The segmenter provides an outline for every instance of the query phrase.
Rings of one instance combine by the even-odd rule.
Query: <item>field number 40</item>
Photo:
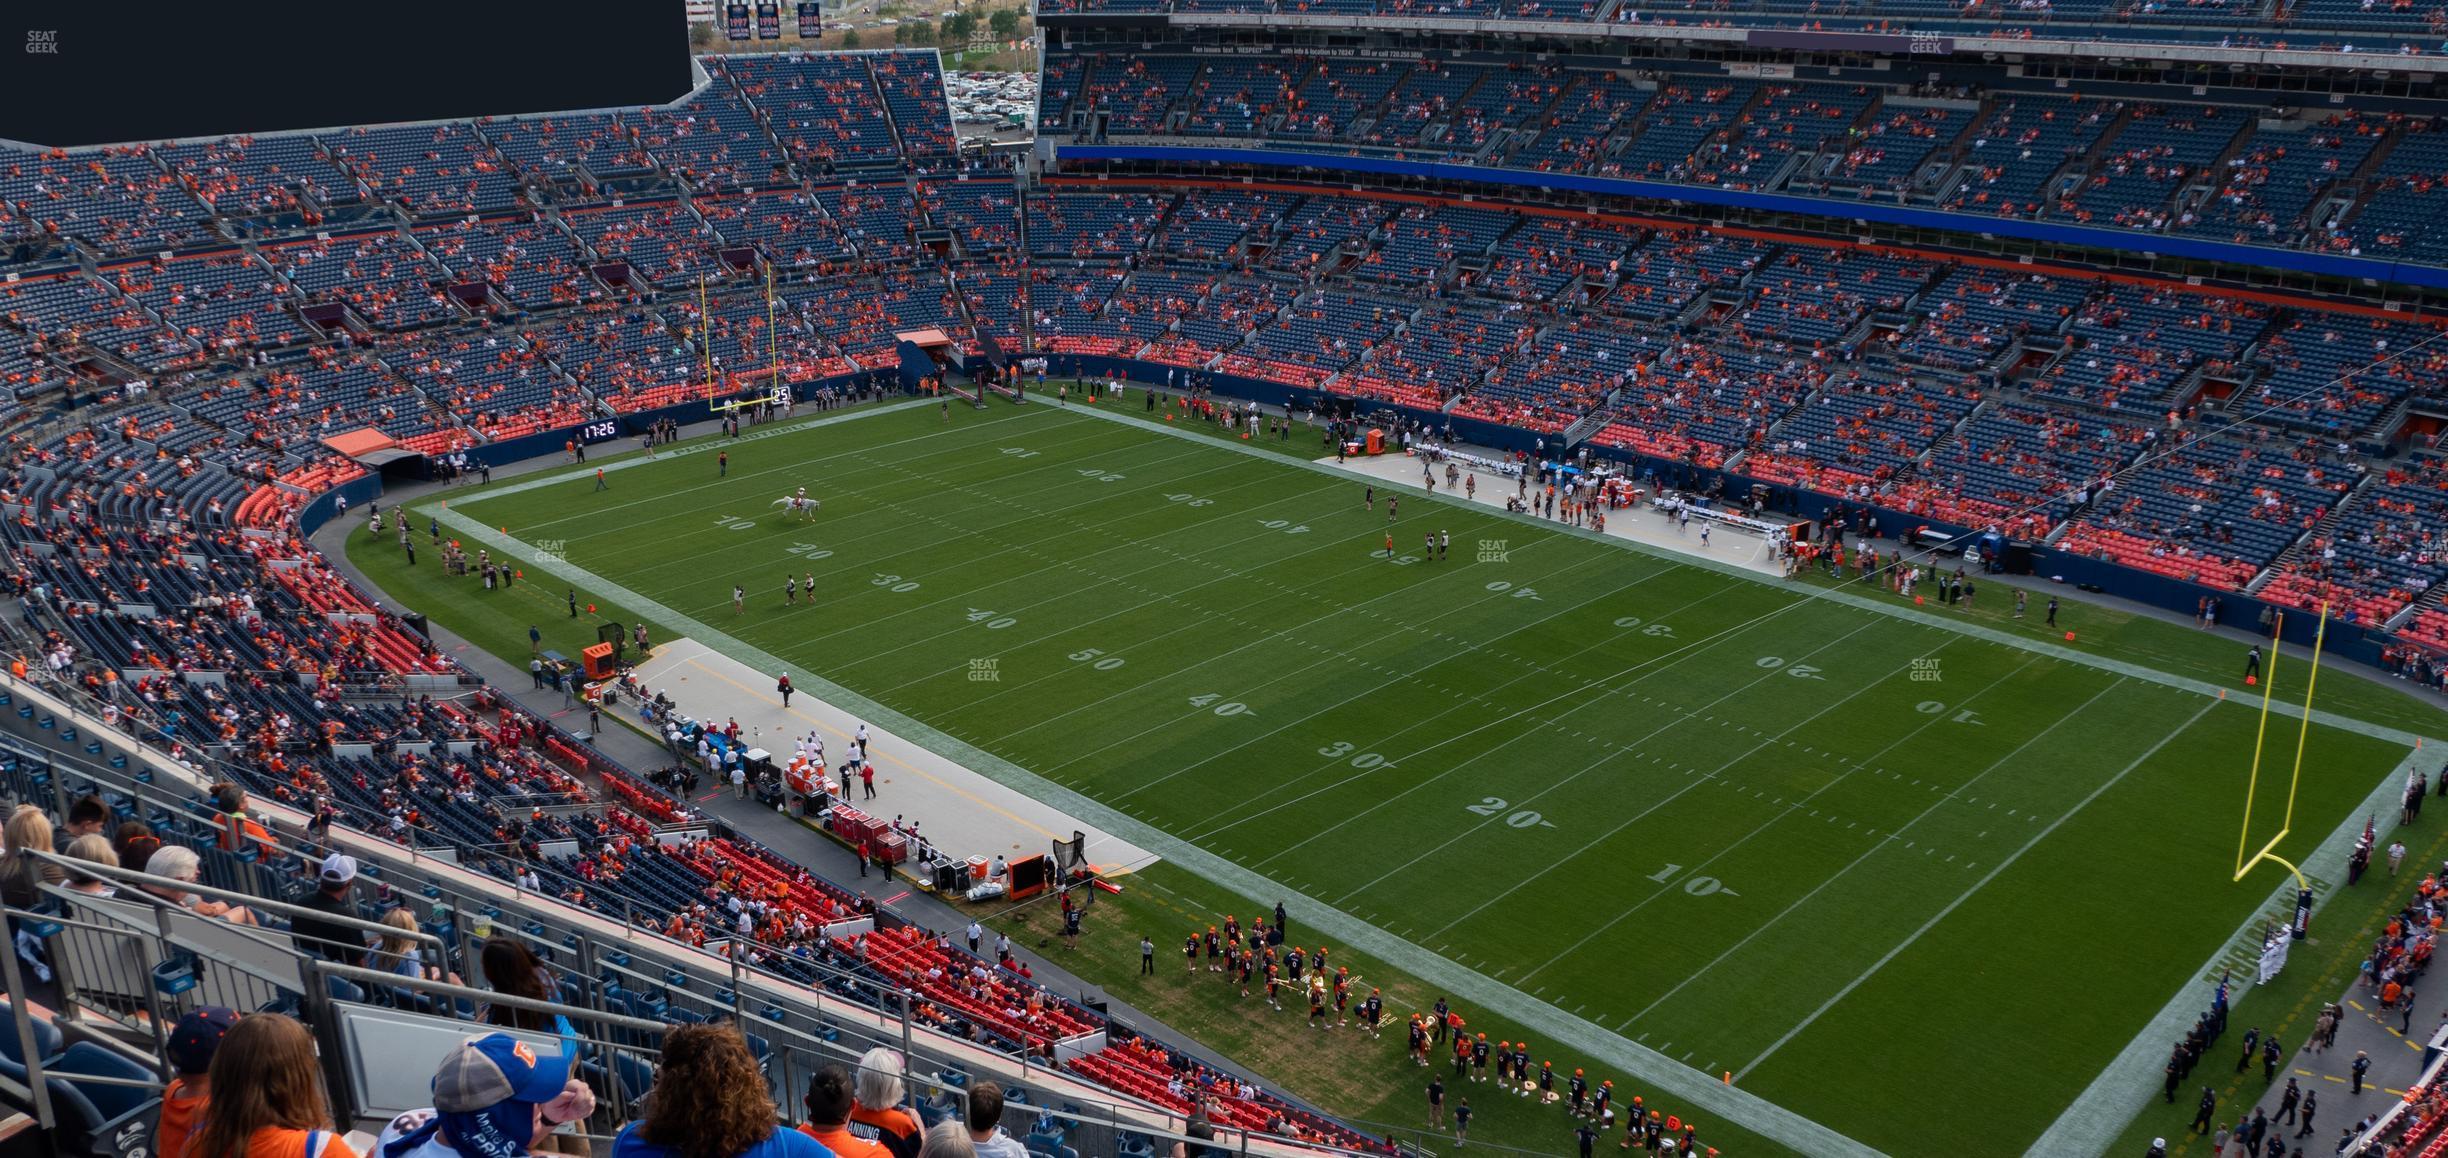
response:
[[[1763,669],[1774,670],[1782,668],[1787,675],[1797,678],[1825,680],[1820,668],[1796,662],[1789,665],[1784,658],[1776,656],[1763,656],[1757,660],[1755,666]]]

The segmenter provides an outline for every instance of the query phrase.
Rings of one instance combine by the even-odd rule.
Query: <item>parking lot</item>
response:
[[[945,79],[947,96],[956,130],[963,137],[991,136],[1001,140],[1031,135],[1036,107],[1036,76],[1032,73],[1007,72],[947,71]]]

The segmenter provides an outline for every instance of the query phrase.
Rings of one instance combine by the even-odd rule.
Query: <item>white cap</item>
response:
[[[336,853],[323,860],[319,874],[323,881],[329,883],[346,883],[353,880],[358,873],[358,863],[353,857]]]

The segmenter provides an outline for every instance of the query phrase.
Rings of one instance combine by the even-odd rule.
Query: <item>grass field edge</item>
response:
[[[2167,1048],[2186,1034],[2197,1015],[2209,1007],[2211,994],[2201,988],[2206,977],[2248,939],[2255,944],[2274,907],[2291,916],[2295,905],[2295,878],[2273,868],[2277,880],[2265,901],[2192,972],[2164,1006],[2070,1104],[2028,1150],[2027,1155],[2104,1154],[2147,1105],[2157,1083],[2151,1077],[2164,1065]],[[2367,817],[2395,813],[2408,776],[2424,758],[2422,745],[2415,745],[2391,772],[2299,865],[2314,889],[2313,917],[2316,921],[2340,892],[2335,876],[2315,870],[2315,865],[2342,865],[2363,831],[2354,821],[2357,812]],[[2229,1009],[2237,1008],[2259,987],[2250,973],[2232,979]]]
[[[1759,572],[1699,555],[1661,549],[1652,545],[1497,507],[1474,511],[1634,553],[1800,594],[1803,600],[1825,599],[1906,622],[1930,626],[2100,671],[2206,697],[2223,698],[2227,690],[2219,685],[2048,642],[2030,639],[1978,625],[1928,617],[1908,607],[1841,589],[1811,584],[1781,583]],[[1294,457],[1097,407],[1080,407],[1077,413],[1273,462],[1282,463],[1384,489],[1430,494],[1423,489],[1315,460]],[[2425,739],[2414,732],[2315,709],[2310,713],[2313,723],[2410,747]],[[2275,702],[2271,713],[2301,720],[2306,712],[2301,706]]]
[[[1302,918],[1355,948],[1401,964],[1420,978],[1555,1039],[1569,1042],[1692,1105],[1795,1151],[1838,1158],[1879,1154],[1877,1150],[1774,1103],[1720,1081],[1584,1019],[1572,1015],[1296,890],[1191,844],[812,673],[797,681],[801,692],[870,718],[938,755],[1063,810],[1168,859],[1220,887],[1251,896],[1275,895],[1300,902]],[[527,544],[459,511],[444,509],[433,514],[471,541],[535,559],[531,566],[610,597],[741,661],[768,670],[785,670],[785,662],[716,628],[560,558],[541,557]]]

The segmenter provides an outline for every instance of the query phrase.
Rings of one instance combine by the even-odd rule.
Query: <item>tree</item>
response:
[[[841,47],[846,50],[857,50],[860,46],[860,37],[857,29],[851,28],[844,33],[841,43]]]
[[[936,30],[934,25],[924,20],[918,20],[902,26],[909,34],[909,44],[917,46],[926,46],[936,43]]]
[[[990,12],[988,20],[989,26],[997,39],[1007,41],[1013,39],[1021,23],[1021,12],[1015,8],[1005,8]]]
[[[967,41],[976,23],[974,14],[966,12],[953,12],[943,18],[940,25],[940,34],[945,44],[960,45]]]
[[[688,35],[691,48],[700,49],[710,46],[715,38],[715,28],[711,22],[692,22],[689,26]]]

